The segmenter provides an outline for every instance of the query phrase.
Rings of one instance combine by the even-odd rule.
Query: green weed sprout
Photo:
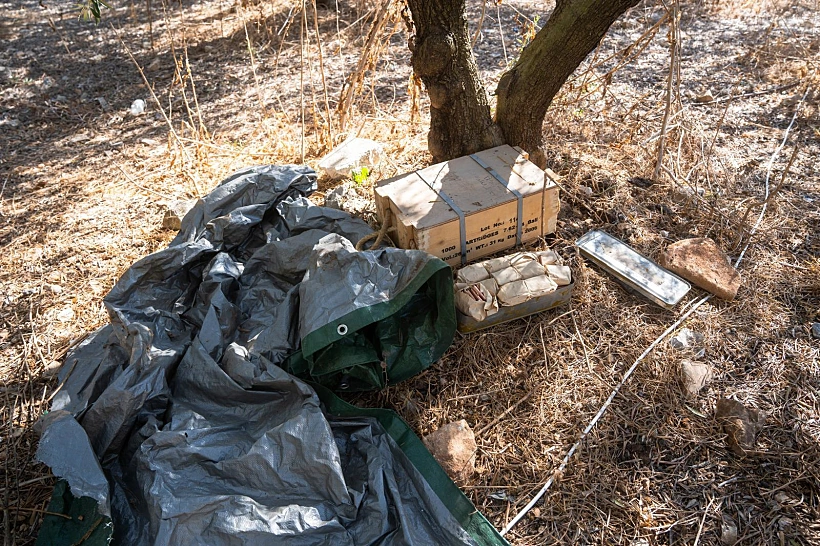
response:
[[[351,177],[353,181],[356,185],[360,186],[368,179],[369,173],[369,169],[365,166],[355,169],[351,172]]]

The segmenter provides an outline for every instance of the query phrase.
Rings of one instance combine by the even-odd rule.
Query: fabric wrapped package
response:
[[[508,268],[512,265],[509,257],[500,257],[487,260],[480,263],[491,273],[493,273],[500,270]]]
[[[372,389],[407,378],[432,364],[449,347],[456,328],[450,267],[424,252],[390,249],[356,252],[352,244],[373,232],[367,224],[341,211],[317,207],[305,197],[316,188],[316,173],[304,166],[265,166],[242,170],[221,183],[185,216],[179,233],[168,247],[133,264],[104,299],[111,323],[94,332],[68,354],[59,375],[61,386],[44,418],[38,455],[60,478],[47,512],[71,514],[67,518],[46,514],[38,539],[38,545],[146,545],[507,544],[447,477],[406,424],[391,411],[351,408],[326,388]]]
[[[500,269],[493,270],[492,276],[500,287],[511,282],[525,279],[546,274],[544,266],[539,263],[536,255],[529,253],[519,253],[506,257],[511,266]],[[499,261],[495,265],[503,263]]]
[[[490,272],[486,269],[482,263],[465,266],[458,270],[456,276],[456,282],[465,283],[476,283],[484,280],[490,278]]]
[[[557,253],[552,250],[545,250],[537,252],[538,259],[541,264],[545,266],[557,264],[561,265],[561,260]]]
[[[500,286],[516,281],[520,281],[523,278],[519,270],[512,266],[510,266],[503,269],[497,270],[492,272],[492,277],[496,282]]]
[[[514,266],[520,274],[522,279],[526,279],[546,274],[545,273],[545,267],[539,263],[535,258],[522,263],[519,263]]]
[[[471,284],[461,283],[457,283],[455,287],[455,303],[456,307],[460,312],[477,320],[481,321],[496,313],[499,307],[496,295],[498,290],[498,286],[494,279],[490,278],[477,283]],[[480,297],[475,296],[477,290]]]
[[[558,286],[565,286],[571,284],[571,270],[568,266],[552,265],[547,265],[546,267],[548,275],[555,281]]]
[[[499,287],[498,296],[499,303],[503,306],[511,306],[518,305],[534,298],[544,295],[553,291],[557,288],[557,284],[547,275],[543,275],[519,281],[515,281]]]

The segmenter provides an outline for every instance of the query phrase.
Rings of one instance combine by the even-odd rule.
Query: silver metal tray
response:
[[[583,255],[611,274],[627,288],[647,298],[654,303],[667,309],[671,309],[687,294],[691,287],[686,281],[643,256],[621,241],[600,230],[594,230],[579,238],[575,243]]]

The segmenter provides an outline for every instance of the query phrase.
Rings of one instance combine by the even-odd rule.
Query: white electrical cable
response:
[[[636,369],[638,365],[660,342],[672,332],[702,304],[712,298],[710,293],[699,300],[680,318],[657,338],[638,358],[626,372],[620,383],[616,386],[602,406],[581,434],[579,438],[567,453],[558,468],[550,477],[546,483],[527,505],[510,522],[501,532],[502,536],[512,529],[540,499],[552,485],[556,476],[562,474],[569,461],[585,438],[598,422],[610,405],[621,388]]]
[[[795,122],[801,107],[811,88],[809,85],[798,103],[793,116],[786,130],[782,141],[772,156],[767,167],[767,172],[765,180],[765,191],[764,202],[761,211],[755,224],[750,231],[750,237],[734,265],[736,269],[742,261],[745,254],[751,243],[751,237],[757,230],[762,221],[768,206],[769,190],[769,182],[773,164],[777,156],[786,144],[790,132]]]
[[[620,390],[637,368],[639,363],[662,341],[679,326],[704,303],[711,299],[713,295],[709,294],[696,301],[678,320],[669,327],[654,341],[645,350],[625,373],[621,381],[614,389],[596,414],[567,453],[559,466],[552,474],[543,487],[523,509],[519,512],[501,532],[502,536],[509,532],[536,504],[553,484],[557,476],[561,475],[580,445],[604,414]],[[770,159],[765,180],[765,192],[764,203],[760,214],[754,226],[750,231],[750,237],[735,263],[733,268],[737,269],[751,243],[751,236],[755,233],[763,219],[767,207],[769,194],[769,181],[774,161],[786,143],[790,132],[795,122],[801,107],[811,87],[807,87],[806,91],[797,106],[791,121],[786,130],[782,141]]]

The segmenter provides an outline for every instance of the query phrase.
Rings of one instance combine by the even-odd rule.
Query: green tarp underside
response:
[[[59,480],[55,486],[36,542],[36,546],[53,546],[62,545],[104,546],[109,543],[113,530],[111,519],[98,513],[96,500],[86,497],[75,498],[71,493],[67,483],[63,480]]]
[[[294,354],[286,363],[286,369],[298,377],[316,382],[333,390],[362,391],[384,388],[390,382],[398,382],[408,379],[427,367],[435,355],[443,353],[452,341],[452,336],[444,333],[456,330],[456,320],[453,311],[451,269],[441,260],[432,260],[427,262],[409,284],[391,300],[358,309],[315,330],[302,339],[302,350]],[[339,327],[343,325],[350,333],[340,336]]]

